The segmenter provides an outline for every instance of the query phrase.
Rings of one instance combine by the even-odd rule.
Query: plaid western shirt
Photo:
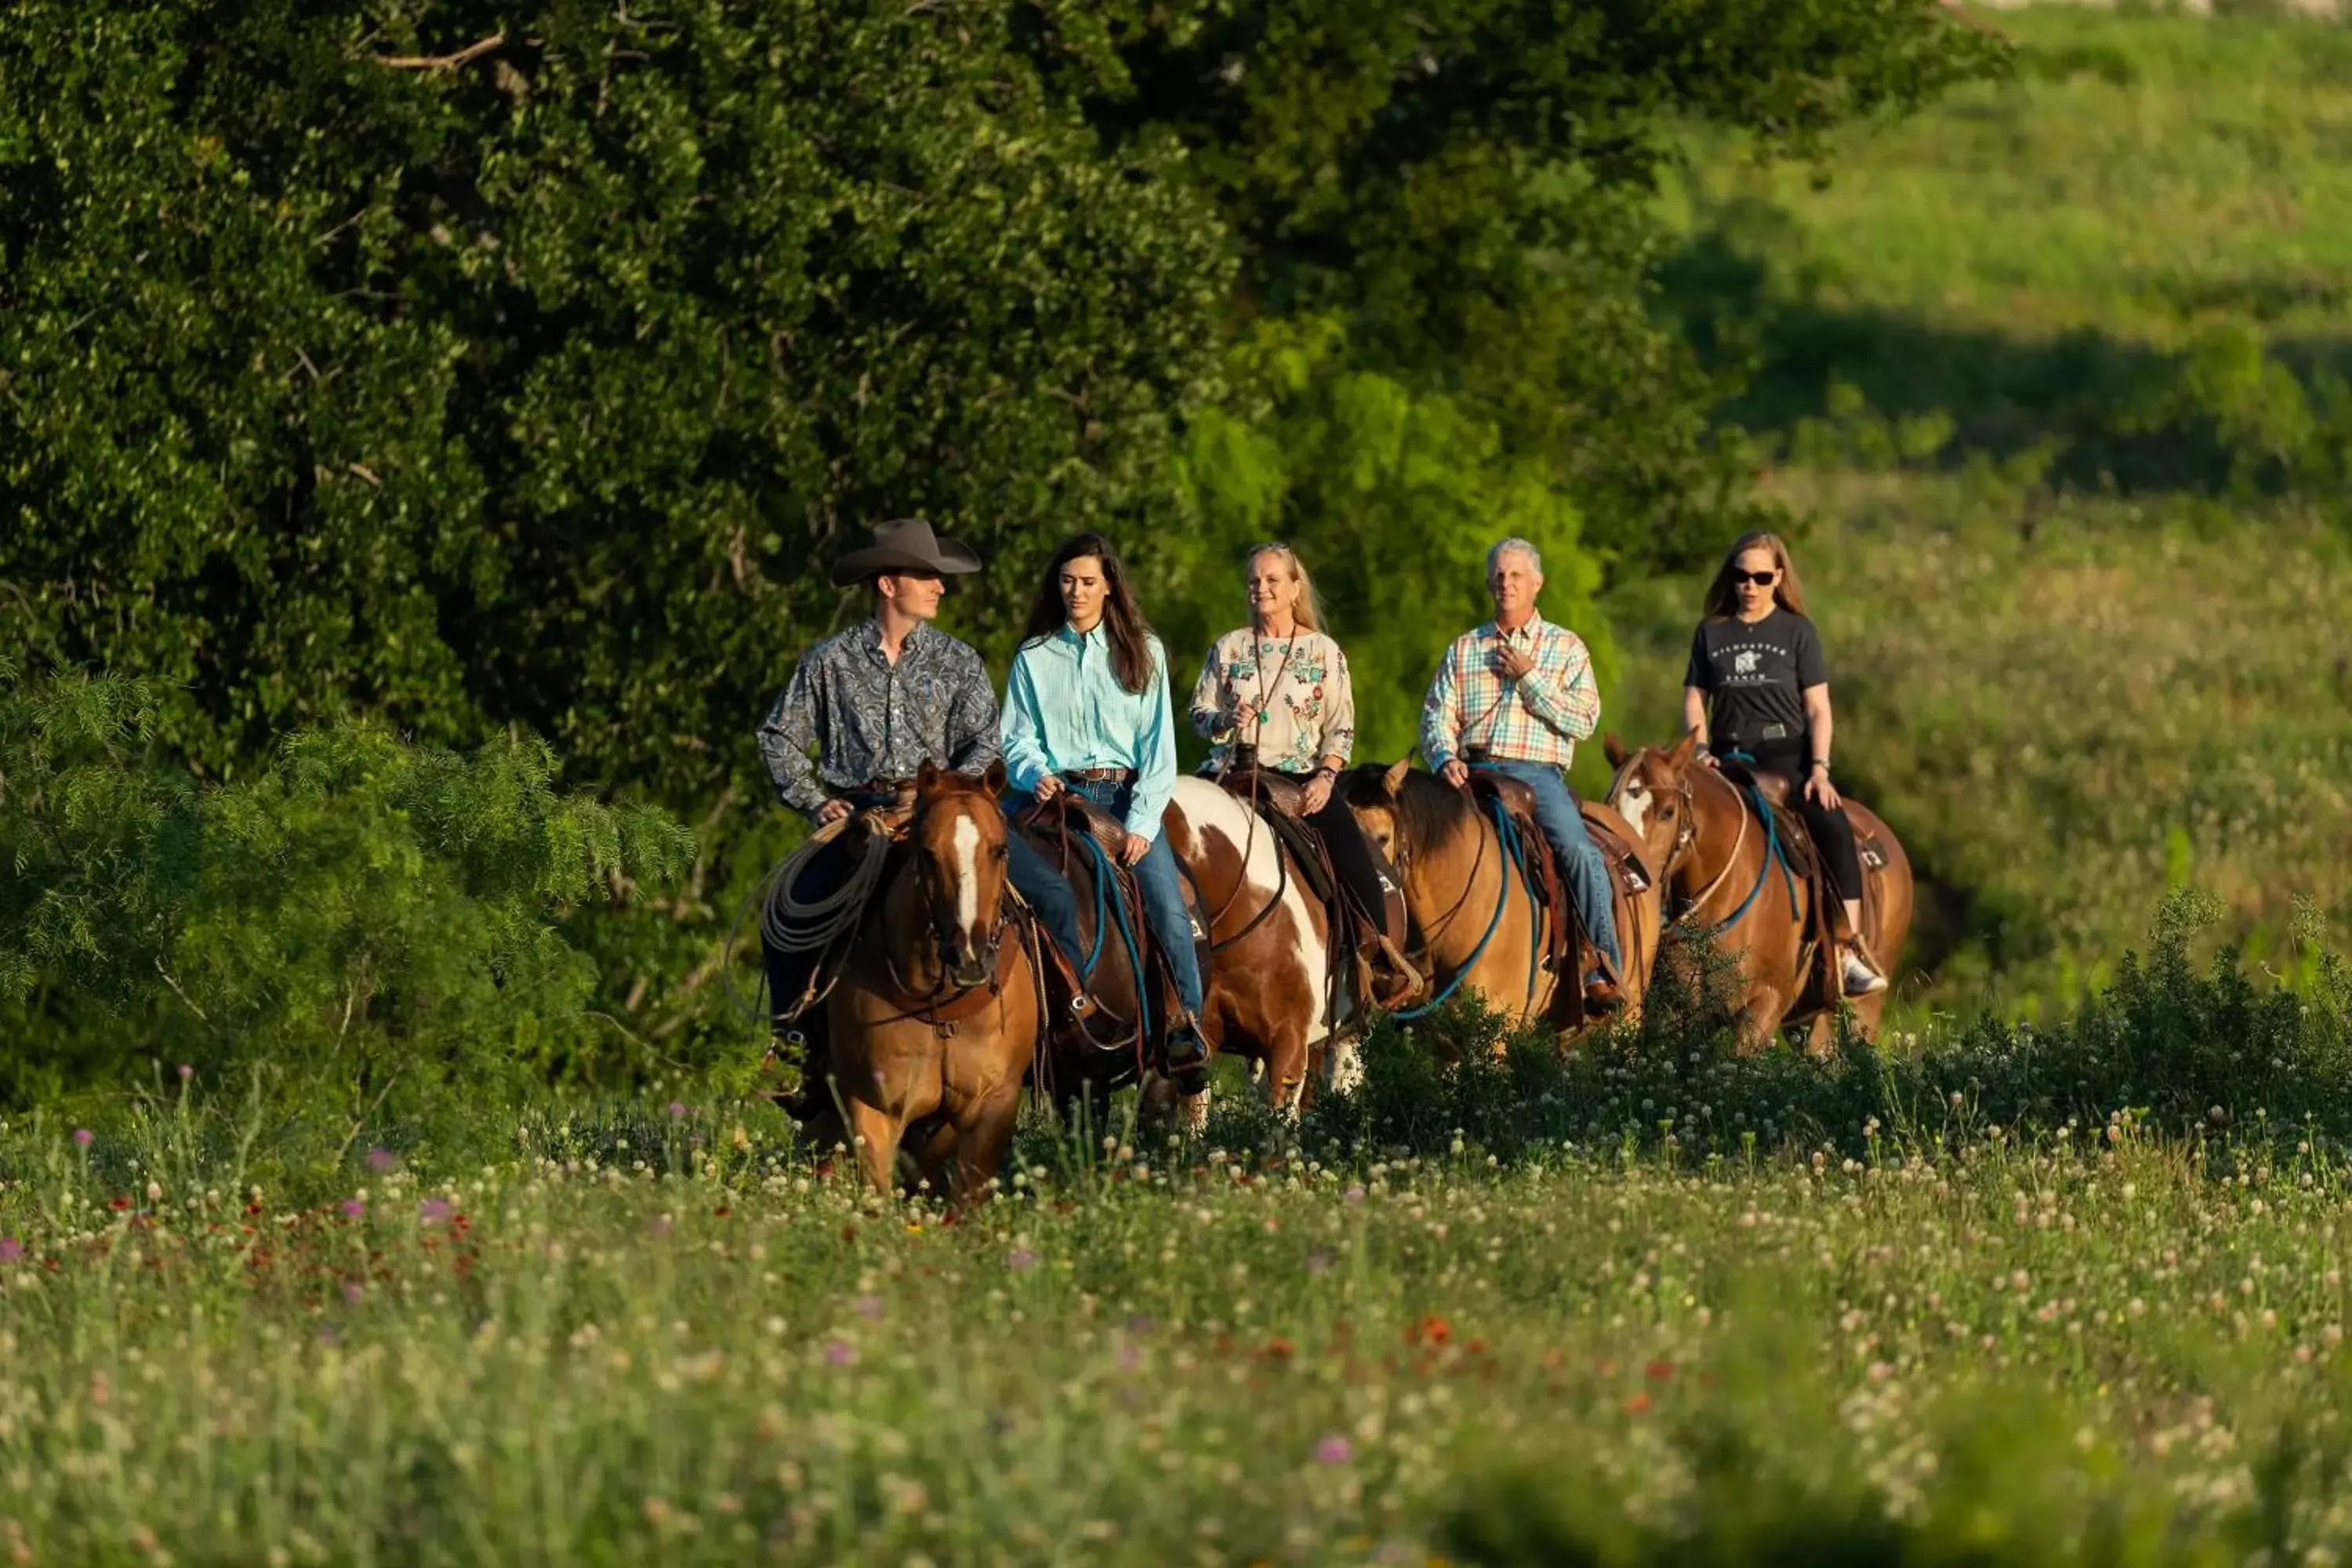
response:
[[[1423,705],[1422,751],[1432,769],[1440,769],[1469,749],[1482,749],[1495,760],[1537,763],[1566,769],[1572,761],[1575,742],[1594,733],[1601,707],[1586,646],[1575,633],[1534,616],[1515,632],[1503,633],[1492,621],[1454,640],[1443,658]],[[1535,668],[1517,681],[1506,681],[1494,666],[1496,653],[1506,647],[1533,658]]]

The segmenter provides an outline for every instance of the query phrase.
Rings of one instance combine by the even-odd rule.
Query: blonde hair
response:
[[[1277,556],[1288,567],[1291,577],[1300,589],[1292,611],[1294,620],[1299,627],[1311,632],[1321,632],[1324,619],[1318,595],[1311,579],[1295,550],[1282,542],[1259,544],[1250,550],[1244,560],[1245,572],[1253,571],[1257,560],[1267,555]]]
[[[1777,532],[1760,531],[1745,533],[1736,541],[1719,566],[1706,594],[1704,615],[1709,620],[1735,618],[1739,609],[1738,595],[1730,578],[1742,555],[1756,549],[1769,552],[1778,574],[1774,586],[1774,600],[1780,607],[1800,616],[1806,615],[1803,595],[1790,554],[1783,539]]]

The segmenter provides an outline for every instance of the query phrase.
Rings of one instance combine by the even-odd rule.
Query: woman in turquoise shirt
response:
[[[1188,1092],[1205,1080],[1206,1050],[1198,1029],[1203,988],[1175,858],[1162,831],[1161,818],[1179,773],[1165,652],[1136,606],[1123,567],[1107,540],[1085,532],[1064,543],[1051,562],[1012,667],[1001,721],[1003,756],[1012,787],[1042,802],[1069,789],[1119,819],[1127,834],[1120,858],[1135,871],[1149,925],[1170,962],[1182,1011],[1167,1036],[1170,1072]]]

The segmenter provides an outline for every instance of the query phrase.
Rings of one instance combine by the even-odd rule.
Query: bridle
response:
[[[1671,889],[1674,872],[1698,840],[1699,829],[1691,770],[1685,768],[1676,775],[1675,793],[1680,807],[1675,840],[1659,870],[1659,882],[1663,889]],[[1713,897],[1738,862],[1748,827],[1748,812],[1743,808],[1738,814],[1739,836],[1718,872],[1699,893],[1685,900],[1674,918],[1677,923],[1686,921]],[[1612,789],[1612,803],[1621,791]]]
[[[1003,938],[1014,921],[1013,899],[1000,895],[995,914],[978,950],[987,978],[971,985],[952,984],[952,948],[957,933],[950,912],[926,889],[939,978],[928,992],[920,992],[902,974],[887,942],[882,944],[885,972],[899,998],[912,998],[893,1021],[914,1019],[929,1023],[944,1034],[952,1035],[958,1023],[980,1010],[1002,989],[1006,979]],[[905,836],[911,838],[928,809],[928,805],[907,823]]]

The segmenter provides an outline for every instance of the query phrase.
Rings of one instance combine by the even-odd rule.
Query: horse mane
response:
[[[1444,843],[1478,821],[1478,811],[1468,793],[1447,786],[1433,774],[1417,770],[1407,772],[1396,794],[1391,796],[1384,784],[1385,767],[1369,763],[1348,773],[1345,802],[1351,806],[1388,809],[1394,816],[1400,838],[1407,845],[1423,851]]]

